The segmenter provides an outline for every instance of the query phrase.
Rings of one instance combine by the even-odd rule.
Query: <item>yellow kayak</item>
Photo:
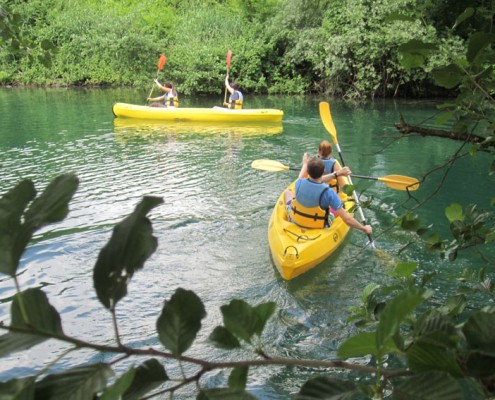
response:
[[[196,121],[211,122],[278,122],[282,120],[283,116],[283,111],[278,109],[249,109],[233,110],[222,107],[202,108],[176,108],[154,107],[121,103],[115,103],[112,108],[113,113],[116,117],[145,119],[182,122]]]
[[[268,237],[272,258],[283,279],[289,280],[300,275],[314,267],[331,255],[342,243],[351,228],[338,216],[329,228],[321,229],[313,229],[303,228],[293,223],[288,221],[284,199],[284,193],[281,193],[271,215],[268,227]],[[354,205],[354,201],[341,191],[338,195],[348,211]],[[294,191],[295,181],[288,187]]]

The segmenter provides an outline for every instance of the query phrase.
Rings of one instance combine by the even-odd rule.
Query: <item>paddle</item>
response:
[[[338,141],[336,129],[330,112],[330,106],[328,102],[319,102],[319,110],[321,119],[325,128],[329,133],[338,151],[342,166],[346,166]],[[362,220],[363,225],[367,224],[363,211],[359,203],[357,194],[355,190],[353,190],[353,196],[355,200],[358,210]],[[367,235],[372,248],[377,249],[372,238],[371,235]],[[348,176],[348,179],[351,185],[352,183],[351,176]]]
[[[226,56],[227,72],[227,76],[229,75],[230,65],[231,63],[232,51],[229,49]],[[224,105],[226,103],[227,99],[227,86],[225,89],[224,101]]]
[[[155,79],[155,80],[158,79],[159,73],[164,67],[166,62],[166,56],[163,54],[161,54],[160,59],[159,57],[158,64],[157,75]],[[156,82],[154,82],[148,98],[152,96],[151,95],[153,91],[155,83]]]
[[[409,191],[413,191],[419,189],[419,181],[416,179],[411,177],[399,175],[388,175],[384,177],[372,177],[352,174],[351,176],[356,178],[373,180],[383,182],[387,186],[396,190]],[[251,165],[252,168],[262,170],[274,172],[289,170],[299,171],[301,169],[287,166],[275,160],[263,159],[254,160]]]

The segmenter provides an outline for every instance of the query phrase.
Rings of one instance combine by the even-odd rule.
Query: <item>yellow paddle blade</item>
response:
[[[252,168],[262,170],[276,172],[285,170],[289,170],[291,168],[288,166],[286,166],[279,162],[274,160],[264,159],[260,159],[258,160],[254,160],[251,165]]]
[[[319,110],[321,119],[323,124],[325,128],[330,134],[334,143],[337,145],[338,141],[336,129],[332,118],[330,110],[330,106],[328,102],[320,102],[319,105]]]
[[[419,189],[419,181],[415,178],[410,177],[406,176],[396,175],[388,175],[381,178],[377,178],[377,180],[382,182],[393,189],[406,191],[405,190],[413,191]]]

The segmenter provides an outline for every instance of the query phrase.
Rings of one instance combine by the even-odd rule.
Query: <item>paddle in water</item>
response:
[[[399,175],[388,175],[384,177],[372,177],[352,174],[351,176],[356,178],[373,180],[381,182],[392,189],[404,191],[413,191],[419,189],[419,181],[415,178]],[[290,167],[274,160],[262,159],[252,161],[251,167],[255,169],[276,172],[289,170],[298,171],[301,169],[299,168]]]
[[[166,61],[167,57],[163,54],[161,54],[160,58],[159,56],[157,74],[155,80],[157,80],[159,76],[159,72],[164,68]],[[151,97],[155,84],[154,82],[150,92],[150,93],[147,98]]]
[[[330,106],[328,102],[320,102],[319,107],[320,116],[323,124],[325,128],[331,136],[334,143],[337,149],[342,166],[345,167],[346,165],[344,160],[342,154],[338,141],[336,129],[334,124],[332,118],[330,111]],[[358,197],[356,192],[357,191],[353,190],[353,196],[359,213],[362,220],[363,225],[367,225],[367,223],[362,209],[359,203]],[[369,243],[372,248],[376,249],[372,236],[368,234]],[[351,176],[348,176],[349,183],[352,185],[352,181]]]

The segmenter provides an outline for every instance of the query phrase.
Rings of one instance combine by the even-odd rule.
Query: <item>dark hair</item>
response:
[[[324,162],[319,158],[317,157],[312,157],[308,162],[308,163],[307,167],[309,176],[314,179],[318,179],[322,176],[324,172],[325,166]]]
[[[233,85],[231,85],[234,90],[239,90],[240,88],[240,87],[239,83],[235,82],[233,83],[231,84]]]
[[[168,82],[165,82],[163,86],[167,88],[173,89],[174,88],[172,82],[166,81]]]

